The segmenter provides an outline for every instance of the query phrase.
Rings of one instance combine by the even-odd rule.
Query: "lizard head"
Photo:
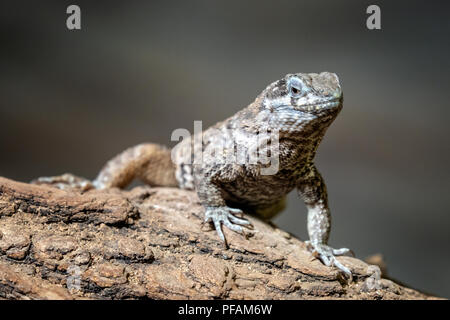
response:
[[[259,115],[266,119],[270,119],[270,126],[281,128],[291,132],[300,130],[309,124],[314,125],[321,122],[323,125],[330,124],[342,108],[343,96],[338,76],[335,73],[323,72],[319,74],[315,73],[304,73],[288,74],[283,78],[270,84],[259,96],[257,99],[259,107]],[[267,117],[269,113],[271,117]]]
[[[277,81],[268,86],[263,92],[263,104],[273,110],[280,108],[287,108],[309,114],[320,114],[327,110],[336,111],[342,107],[342,92],[338,77],[335,73],[323,72],[319,74],[315,73],[307,73],[287,74],[284,78]]]

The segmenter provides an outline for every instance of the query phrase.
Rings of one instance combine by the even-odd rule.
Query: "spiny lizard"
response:
[[[335,256],[350,253],[349,248],[335,249],[327,246],[330,230],[330,215],[325,184],[313,161],[317,149],[327,129],[342,109],[343,97],[338,77],[335,73],[323,72],[319,74],[313,73],[288,74],[283,78],[270,84],[251,104],[231,117],[188,139],[184,139],[172,150],[156,144],[141,144],[126,150],[108,162],[93,182],[67,174],[62,176],[38,178],[37,183],[51,183],[61,188],[67,187],[96,188],[126,187],[133,179],[137,178],[152,186],[175,186],[187,189],[195,189],[205,210],[205,220],[213,223],[220,239],[226,244],[226,240],[222,230],[223,225],[236,232],[244,234],[245,227],[252,228],[251,223],[242,217],[243,210],[269,219],[283,209],[286,196],[295,187],[308,208],[307,227],[310,239],[309,248],[328,266],[336,266],[351,278],[351,271],[337,260]],[[276,134],[277,154],[272,151],[271,157],[276,156],[277,170],[271,174],[265,174],[261,171],[268,168],[269,164],[260,160],[249,162],[249,150],[257,148],[262,153],[269,152],[274,143],[271,139]],[[236,161],[236,157],[228,157],[230,152],[244,157],[246,161]],[[202,161],[195,162],[196,151],[202,153]],[[264,133],[269,133],[260,141],[253,138]],[[200,142],[200,149],[196,149],[196,140]]]

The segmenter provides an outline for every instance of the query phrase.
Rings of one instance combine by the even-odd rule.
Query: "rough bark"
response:
[[[340,261],[351,268],[355,274],[355,280],[348,284],[335,268],[325,267],[308,252],[304,243],[269,223],[250,217],[257,232],[248,239],[224,228],[231,247],[225,251],[214,230],[203,224],[203,210],[194,192],[171,188],[136,187],[130,191],[114,189],[103,191],[64,191],[49,186],[28,184],[0,178],[0,299],[146,299],[358,299],[426,299],[431,297],[377,276],[378,268],[352,257],[339,257]]]

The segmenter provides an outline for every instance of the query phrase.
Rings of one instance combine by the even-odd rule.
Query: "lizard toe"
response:
[[[339,249],[335,249],[331,247],[324,244],[314,244],[308,241],[308,245],[311,251],[316,254],[319,259],[321,260],[324,265],[329,266],[333,266],[339,269],[352,283],[353,277],[351,270],[340,262],[336,257],[336,256],[340,255],[344,255],[350,253],[354,253],[350,249],[344,248]]]
[[[227,241],[222,229],[222,224],[231,230],[240,234],[245,235],[244,226],[248,228],[253,228],[253,226],[248,220],[235,217],[232,213],[243,212],[238,209],[234,209],[226,207],[207,207],[205,213],[205,222],[213,222],[214,226],[219,237],[227,247]]]
[[[341,248],[339,249],[333,249],[333,254],[337,256],[344,255],[349,255],[354,257],[355,256],[354,252],[350,249],[346,248]]]

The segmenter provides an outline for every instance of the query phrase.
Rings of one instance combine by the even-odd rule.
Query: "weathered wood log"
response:
[[[118,190],[64,191],[50,186],[21,183],[0,177],[0,299],[140,299],[144,298],[157,299],[413,299],[427,299],[431,297],[383,278],[379,278],[379,268],[352,257],[338,258],[355,273],[354,281],[350,283],[334,268],[327,267],[311,256],[303,242],[272,224],[250,217],[256,233],[248,239],[224,228],[230,245],[228,250],[224,249],[213,229],[203,224],[203,210],[194,192],[171,188],[137,187],[129,191]]]

